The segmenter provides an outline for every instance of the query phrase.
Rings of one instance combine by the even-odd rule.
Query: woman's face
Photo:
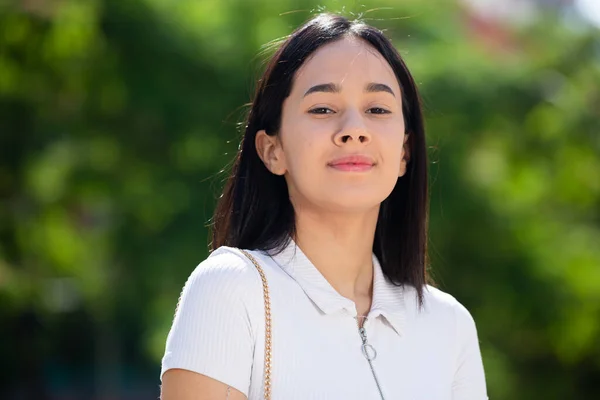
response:
[[[270,138],[262,131],[257,134],[257,147],[262,159],[272,172],[285,175],[293,207],[315,207],[337,212],[352,212],[372,210],[388,197],[400,176],[404,174],[407,154],[401,90],[391,67],[379,53],[362,40],[348,38],[325,45],[315,52],[297,72],[291,93],[283,105],[280,134]]]

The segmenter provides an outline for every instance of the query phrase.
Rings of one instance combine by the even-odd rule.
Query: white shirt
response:
[[[354,302],[340,295],[292,241],[282,253],[271,257],[266,252],[252,251],[266,274],[271,298],[272,328],[272,398],[276,400],[377,400],[381,399],[369,362],[363,354],[361,338],[355,318],[357,314]],[[368,342],[377,353],[372,365],[386,400],[487,400],[484,373],[475,324],[469,312],[453,297],[430,286],[425,289],[424,308],[418,309],[415,288],[395,286],[384,277],[378,259],[373,255],[374,279],[372,306],[364,325]],[[195,269],[184,286],[166,345],[161,374],[172,368],[191,370],[218,380],[241,391],[251,400],[263,399],[264,333],[265,322],[262,283],[257,270],[239,250],[223,246],[215,251]]]

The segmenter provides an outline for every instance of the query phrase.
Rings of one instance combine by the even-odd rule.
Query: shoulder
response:
[[[463,320],[468,319],[472,320],[472,316],[465,306],[452,295],[439,289],[427,284],[425,292],[425,302],[430,304],[432,308],[436,308],[444,311],[453,313],[456,318]]]
[[[220,303],[224,306],[231,306],[233,302],[248,303],[247,300],[254,299],[262,290],[260,277],[254,266],[250,262],[238,249],[227,247],[220,247],[214,251],[194,269],[188,278],[182,291],[181,297],[192,298],[205,304],[215,304]]]
[[[239,249],[224,246],[219,248],[214,251],[203,261],[196,267],[190,276],[190,279],[202,279],[210,282],[216,284],[222,283],[223,280],[240,285],[250,284],[259,280],[256,270],[250,262]]]
[[[408,298],[410,303],[413,303],[411,308],[415,309],[417,314],[422,317],[429,318],[444,324],[450,324],[455,325],[457,329],[474,329],[475,325],[473,317],[467,308],[452,295],[428,284],[424,289],[423,296],[423,308],[419,310],[416,300],[416,291],[413,287],[408,290]]]
[[[424,292],[424,300],[425,304],[434,309],[443,310],[457,312],[461,313],[468,312],[466,308],[452,295],[440,289],[430,285],[426,285]]]

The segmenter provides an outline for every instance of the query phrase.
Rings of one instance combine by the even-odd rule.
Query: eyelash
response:
[[[334,111],[329,108],[325,107],[318,107],[312,109],[308,111],[311,115],[312,114],[322,115],[335,113]],[[378,110],[378,112],[373,113],[372,111],[371,114],[380,115],[390,114],[391,112],[381,107],[373,107],[367,110]],[[323,110],[327,110],[332,112],[317,112],[318,110],[322,111]]]

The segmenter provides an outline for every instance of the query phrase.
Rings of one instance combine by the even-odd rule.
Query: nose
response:
[[[348,114],[344,120],[342,125],[334,137],[334,143],[338,146],[343,146],[344,144],[348,144],[352,142],[357,143],[368,144],[371,140],[371,136],[365,124],[361,113],[357,112],[348,113]]]

